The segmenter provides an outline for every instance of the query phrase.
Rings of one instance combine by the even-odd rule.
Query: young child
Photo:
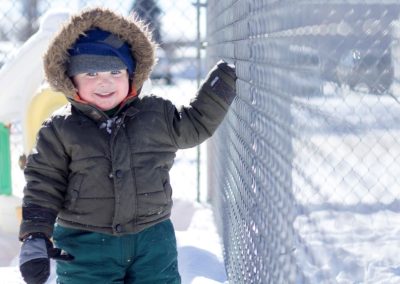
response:
[[[49,258],[57,259],[57,283],[181,283],[177,262],[177,252],[175,234],[170,218],[172,202],[172,192],[169,174],[177,150],[196,146],[211,136],[223,119],[235,95],[235,69],[221,61],[211,71],[189,106],[177,110],[171,102],[155,96],[138,97],[144,81],[148,78],[154,63],[155,45],[146,27],[136,18],[126,18],[106,9],[97,8],[84,11],[69,20],[52,42],[44,58],[45,72],[50,85],[56,90],[64,93],[70,104],[54,113],[43,125],[39,132],[35,149],[29,157],[25,170],[26,184],[23,201],[23,216],[19,238],[23,242],[20,255],[20,270],[26,283],[44,283],[50,274]]]

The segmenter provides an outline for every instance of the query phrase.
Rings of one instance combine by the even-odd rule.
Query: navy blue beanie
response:
[[[72,47],[68,51],[70,56],[67,68],[67,74],[71,77],[78,74],[83,73],[100,72],[116,70],[127,69],[130,76],[132,78],[136,67],[136,62],[131,54],[131,49],[129,44],[123,41],[113,34],[107,31],[102,30],[98,28],[94,28],[85,32],[85,35],[81,35]]]

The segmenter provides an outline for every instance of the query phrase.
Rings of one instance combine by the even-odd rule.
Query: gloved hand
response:
[[[44,284],[50,275],[50,258],[57,260],[72,261],[74,257],[58,248],[54,248],[52,242],[42,233],[32,233],[23,239],[23,243],[21,248],[19,260],[20,262],[20,271],[26,283],[31,284]]]
[[[229,104],[231,104],[233,100],[236,95],[236,80],[237,78],[236,73],[235,66],[227,63],[221,59],[211,70],[208,74],[201,88],[202,89],[208,92],[211,92],[222,98]]]

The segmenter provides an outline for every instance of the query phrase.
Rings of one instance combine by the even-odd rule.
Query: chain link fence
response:
[[[220,57],[236,64],[238,96],[223,124],[211,141],[208,151],[209,178],[208,183],[224,245],[224,254],[229,283],[400,283],[399,263],[400,187],[400,151],[399,132],[400,112],[399,67],[400,54],[399,1],[328,0],[312,1],[209,0],[207,10],[207,57],[209,66]]]
[[[203,65],[204,50],[200,50],[200,43],[205,35],[205,10],[192,1],[182,0],[177,2],[150,0],[111,1],[77,0],[66,1],[62,0],[3,0],[0,6],[0,66],[14,59],[18,54],[19,48],[30,41],[35,34],[40,33],[40,28],[42,17],[50,12],[74,13],[87,7],[96,6],[101,6],[109,8],[124,15],[134,12],[147,22],[154,31],[154,37],[159,45],[157,52],[158,62],[151,76],[151,80],[146,83],[143,93],[156,95],[168,98],[178,106],[188,104],[197,90],[200,78],[204,77],[204,69]],[[200,196],[200,185],[203,191],[207,183],[199,181],[206,177],[200,177],[200,167],[201,157],[199,149],[178,151],[176,167],[172,170],[172,184],[181,197],[192,200],[205,198],[205,194]],[[23,134],[24,115],[16,115],[11,122],[11,141],[13,165],[18,165],[18,158],[24,151],[23,142],[20,138]],[[15,166],[13,172],[13,180],[14,194],[21,195],[23,186],[23,175]],[[14,82],[7,83],[21,84],[24,80],[29,82],[29,78],[19,78]],[[183,171],[187,177],[184,182],[174,177],[179,176]],[[32,98],[34,94],[29,94],[26,98]],[[37,55],[37,61],[42,59]],[[0,111],[4,106],[0,106]]]

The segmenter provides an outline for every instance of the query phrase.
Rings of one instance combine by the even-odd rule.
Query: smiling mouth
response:
[[[95,93],[95,95],[96,95],[103,98],[111,97],[115,92],[108,92],[106,93]]]

